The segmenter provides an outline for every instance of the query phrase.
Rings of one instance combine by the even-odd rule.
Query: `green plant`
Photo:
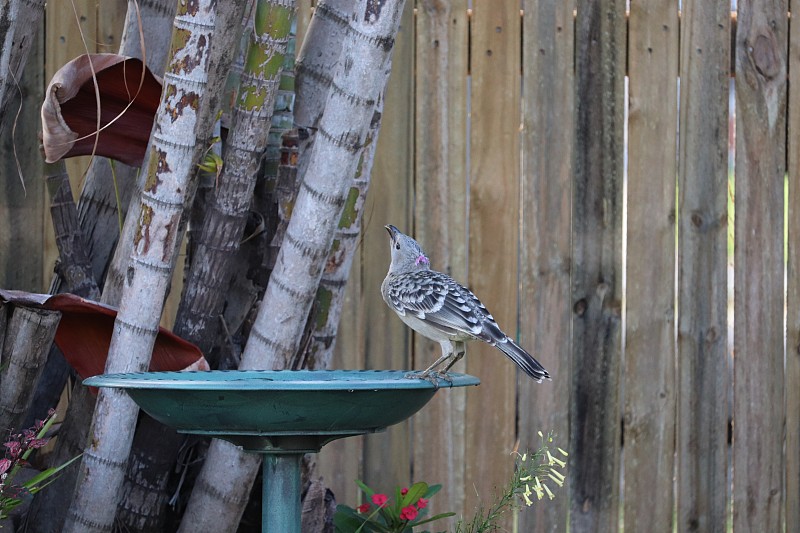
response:
[[[369,501],[354,509],[345,505],[338,505],[334,518],[334,523],[337,533],[350,533],[371,532],[390,533],[412,532],[413,528],[436,520],[452,516],[456,513],[442,513],[426,519],[428,500],[441,489],[441,485],[434,485],[430,486],[423,482],[414,483],[410,488],[396,488],[394,499],[383,493],[377,493],[358,479],[356,483],[367,497]]]
[[[55,411],[51,409],[44,420],[37,421],[33,427],[16,434],[11,434],[8,439],[3,445],[5,449],[5,455],[0,461],[0,519],[7,518],[12,510],[22,503],[25,497],[39,492],[55,479],[59,472],[78,459],[80,455],[59,466],[44,470],[22,484],[17,485],[13,484],[13,480],[22,468],[28,464],[27,460],[34,451],[46,445],[49,440],[45,435],[56,420]]]
[[[488,510],[480,504],[470,521],[459,520],[455,529],[455,533],[482,533],[501,529],[497,522],[508,511],[531,505],[545,497],[554,500],[555,494],[548,484],[552,483],[559,487],[564,485],[567,452],[558,446],[553,446],[553,433],[546,436],[540,431],[541,446],[534,452],[519,453],[514,451],[515,468],[511,481],[505,485]],[[383,532],[411,533],[414,527],[443,518],[452,517],[455,513],[444,513],[425,519],[424,515],[427,510],[428,499],[441,489],[441,485],[429,485],[420,482],[407,489],[396,489],[392,504],[386,494],[376,492],[360,481],[355,481],[369,501],[355,508],[344,505],[337,506],[334,522],[337,533]]]
[[[508,511],[519,508],[521,503],[529,507],[536,501],[542,500],[546,496],[551,500],[556,496],[547,484],[551,482],[559,487],[563,486],[565,475],[561,472],[566,466],[566,460],[554,456],[550,449],[554,437],[550,432],[546,438],[540,430],[538,433],[542,441],[539,449],[532,453],[527,452],[520,454],[515,451],[515,469],[511,480],[502,490],[488,510],[480,505],[471,519],[467,522],[460,520],[456,526],[455,533],[481,533],[499,530],[498,520]],[[556,453],[566,458],[569,454],[560,447],[555,447]]]

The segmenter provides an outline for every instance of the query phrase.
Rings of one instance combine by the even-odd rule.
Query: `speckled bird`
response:
[[[419,244],[412,238],[400,232],[395,226],[387,225],[391,248],[391,264],[381,287],[382,296],[389,307],[396,312],[402,321],[415,331],[441,345],[443,355],[417,376],[426,379],[441,365],[450,359],[441,374],[445,374],[466,352],[466,341],[478,339],[496,347],[512,360],[527,374],[539,383],[551,376],[536,359],[517,344],[503,332],[487,309],[471,291],[446,274],[431,269],[429,260]]]

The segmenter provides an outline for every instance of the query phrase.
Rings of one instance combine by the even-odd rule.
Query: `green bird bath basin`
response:
[[[405,378],[409,371],[328,371],[268,371],[154,372],[100,375],[84,380],[86,386],[122,388],[150,416],[182,433],[205,435],[227,440],[250,452],[263,454],[262,532],[300,533],[300,461],[304,453],[319,451],[322,446],[335,439],[380,431],[409,417],[422,408],[439,389],[480,384],[477,377],[461,374],[448,374],[447,379],[437,379],[437,386],[426,380]]]

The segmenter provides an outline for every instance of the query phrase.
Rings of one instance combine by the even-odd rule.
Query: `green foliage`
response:
[[[504,487],[488,509],[480,504],[469,521],[459,520],[455,529],[455,533],[481,533],[502,530],[498,522],[507,512],[530,506],[546,497],[552,500],[555,495],[549,484],[562,487],[566,478],[562,471],[566,468],[567,451],[554,445],[552,432],[545,437],[540,430],[541,445],[537,451],[520,454],[514,451],[515,469],[511,481]],[[428,499],[441,490],[441,485],[429,486],[421,481],[406,489],[395,488],[394,499],[385,494],[378,493],[360,481],[356,481],[368,502],[354,508],[344,505],[337,506],[334,522],[337,533],[411,533],[415,527],[455,515],[455,513],[442,513],[429,518],[424,518],[427,511]]]
[[[21,504],[26,496],[32,495],[40,491],[55,480],[61,471],[78,459],[79,455],[59,466],[46,469],[20,485],[13,484],[13,480],[22,468],[27,465],[27,461],[33,451],[46,445],[49,439],[44,436],[55,421],[55,411],[51,410],[45,420],[36,422],[34,427],[17,434],[12,434],[4,444],[6,450],[4,459],[0,459],[0,520],[7,518],[12,510]]]
[[[552,432],[545,438],[540,430],[541,445],[536,452],[519,454],[515,452],[515,470],[511,480],[502,490],[487,511],[481,504],[468,522],[459,521],[455,529],[456,533],[481,533],[501,530],[497,523],[504,514],[521,507],[520,502],[529,507],[546,496],[551,500],[556,496],[547,484],[551,482],[562,488],[565,477],[561,471],[566,467],[566,461],[554,456],[550,450],[553,439]],[[566,458],[569,454],[559,447],[555,447],[556,453]]]
[[[359,480],[355,481],[371,503],[365,503],[354,509],[345,505],[338,505],[334,520],[334,524],[337,533],[369,533],[373,532],[384,533],[411,533],[415,527],[455,515],[455,513],[442,513],[426,519],[428,500],[441,489],[441,485],[434,485],[430,486],[423,482],[414,483],[410,488],[401,489],[397,487],[393,498],[389,498],[386,494],[376,492]]]

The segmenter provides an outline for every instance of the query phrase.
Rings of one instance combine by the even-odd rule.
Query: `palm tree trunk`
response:
[[[308,346],[303,354],[298,355],[303,358],[302,367],[313,369],[325,369],[330,367],[333,355],[345,294],[345,289],[361,234],[361,223],[364,204],[369,187],[383,108],[383,96],[377,104],[366,140],[359,159],[359,164],[352,181],[344,208],[337,227],[334,239],[318,289],[314,306],[316,314],[315,325]],[[389,68],[386,74],[388,80]]]
[[[195,189],[192,181],[198,160],[194,147],[197,140],[209,137],[208,125],[198,121],[209,104],[205,92],[209,56],[212,46],[217,4],[214,0],[201,0],[195,3],[179,4],[173,32],[171,55],[146,166],[146,179],[136,216],[132,252],[125,272],[121,299],[106,366],[106,373],[146,371],[152,351],[181,236],[181,221],[185,205],[191,201]],[[112,526],[139,407],[124,392],[116,389],[102,389],[98,395],[89,442],[84,454],[79,480],[64,528],[66,532],[108,531]]]
[[[358,0],[341,56],[320,122],[318,137],[312,150],[311,157],[276,264],[242,358],[240,369],[265,368],[284,368],[294,355],[318,287],[324,266],[358,161],[357,156],[362,145],[378,98],[385,86],[386,71],[405,0],[392,0],[380,3]],[[241,486],[248,493],[258,465],[257,457],[246,461],[246,455],[232,446],[215,440],[212,444],[179,531],[232,531],[236,524],[220,520],[220,505],[209,488],[220,486]],[[245,468],[232,468],[237,462]]]
[[[297,60],[297,80],[296,84],[297,100],[295,111],[295,123],[306,130],[307,138],[299,144],[298,175],[302,178],[305,174],[308,165],[310,152],[327,99],[332,80],[349,27],[348,21],[354,10],[354,0],[321,0],[316,7]]]
[[[11,316],[7,320],[4,337],[0,342],[3,368],[0,381],[0,431],[4,436],[15,429],[20,429],[20,424],[29,406],[31,397],[28,393],[38,378],[61,316],[59,312],[8,304],[0,309],[3,314],[11,309]]]
[[[176,334],[198,345],[204,353],[209,353],[216,339],[220,315],[227,296],[233,266],[251,201],[262,154],[265,148],[295,7],[293,1],[259,1],[252,36],[223,154],[224,163],[215,192],[211,195],[199,241],[194,248],[192,263],[174,328]],[[171,469],[163,466],[174,464],[184,437],[156,422],[146,418],[140,422],[133,445],[119,518],[129,529],[137,531],[157,531],[163,521],[168,496],[165,491]]]

